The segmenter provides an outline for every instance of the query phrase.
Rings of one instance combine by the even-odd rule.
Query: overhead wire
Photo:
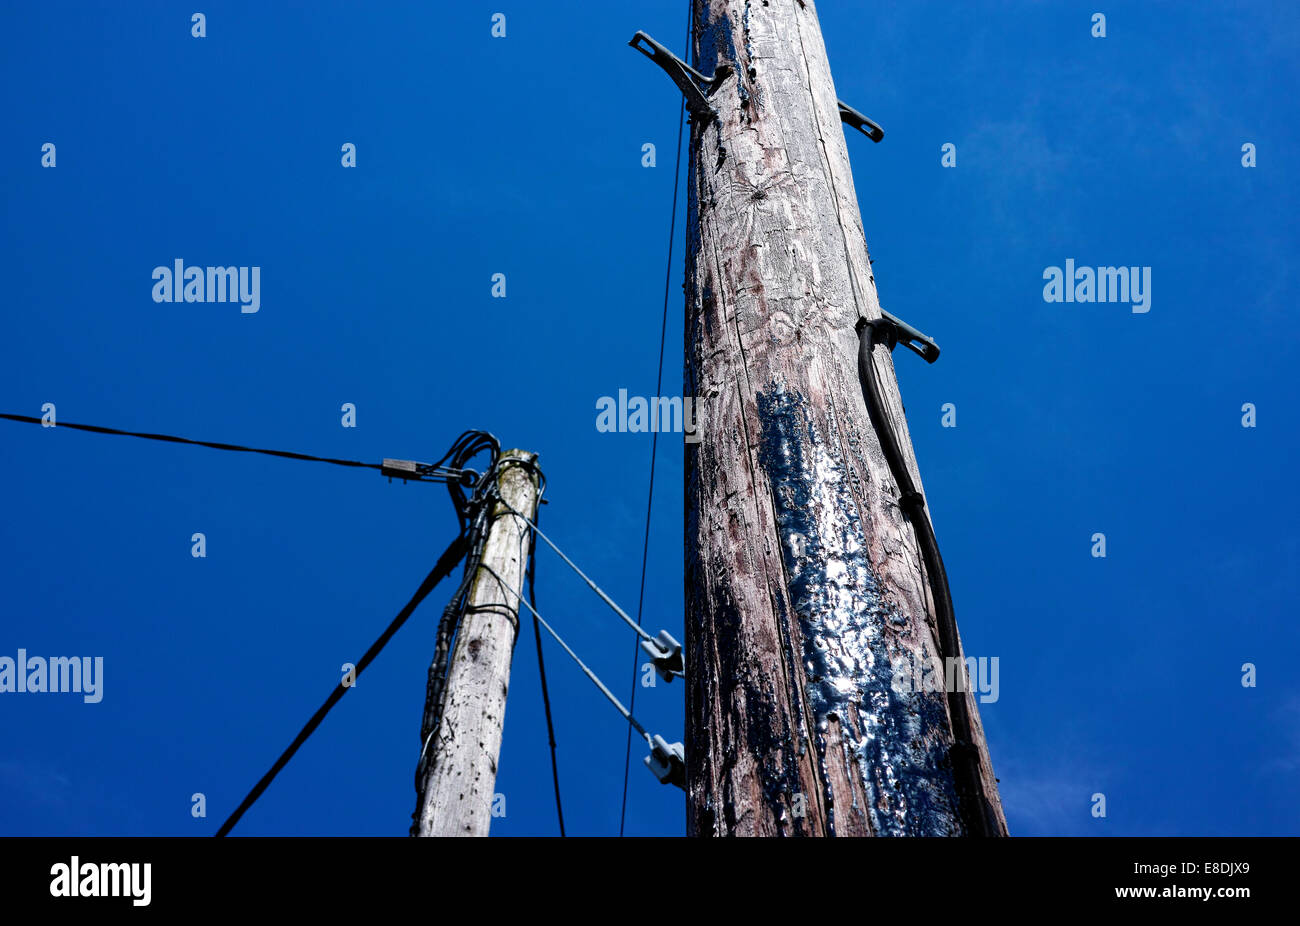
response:
[[[428,760],[427,752],[429,744],[440,726],[444,691],[452,653],[453,640],[464,606],[465,597],[470,587],[483,546],[482,526],[487,518],[485,510],[473,521],[474,529],[467,531],[466,562],[461,581],[442,611],[435,637],[435,651],[427,674],[425,707],[422,715],[421,748],[415,771],[414,785],[417,796],[421,793]],[[415,835],[420,808],[418,804],[412,816],[411,834]]]
[[[505,467],[514,465],[525,469],[537,480],[537,497],[539,505],[545,492],[546,478],[534,459],[500,458],[498,444],[470,443],[461,446],[461,454],[471,454],[490,448],[493,462],[479,482],[467,513],[474,517],[471,533],[475,539],[468,554],[461,583],[444,609],[438,632],[434,658],[430,667],[424,718],[422,725],[422,745],[415,778],[416,795],[422,794],[422,783],[429,770],[429,744],[440,728],[446,682],[462,620],[471,610],[469,593],[480,570],[486,571],[501,580],[483,560],[483,548],[486,542],[486,525],[494,507],[499,504],[518,514],[500,493],[499,478]],[[550,749],[557,815],[561,836],[565,835],[554,727],[539,631],[534,627],[538,647],[538,662]],[[535,547],[530,547],[526,577],[529,588],[529,600],[535,609]],[[474,606],[472,611],[492,610],[507,616],[518,631],[518,615],[507,608]],[[411,834],[417,835],[422,808],[418,803],[412,817]],[[463,466],[462,456],[454,456],[452,461]],[[521,546],[529,534],[521,529]]]
[[[505,591],[510,592],[528,608],[535,619],[539,622],[574,661],[584,673],[619,712],[629,724],[650,743],[651,737],[645,728],[564,640],[558,633],[540,614],[527,599],[522,597],[518,591],[513,590],[495,570],[486,564],[481,564],[479,568],[491,575]]]
[[[355,683],[358,678],[436,585],[449,575],[460,561],[478,548],[478,536],[463,528],[442,554],[410,600],[361,657],[350,676],[340,682],[271,767],[254,786],[214,835],[221,837],[228,834],[247,811],[261,796],[302,745],[320,725],[329,712]],[[494,450],[493,466],[495,466],[495,448],[500,448],[495,438],[485,432],[468,431],[460,436],[447,454],[429,469],[439,468],[450,459],[460,469],[475,455],[485,450]],[[459,520],[465,526],[479,511],[466,499],[458,481],[449,484]]]
[[[125,436],[167,442],[201,446],[221,450],[252,453],[305,461],[319,462],[354,468],[383,469],[382,464],[332,458],[287,451],[251,447],[227,443],[192,439],[169,435],[144,432],[137,432],[101,426],[64,422],[57,422],[50,427],[112,435]],[[43,418],[5,413],[0,413],[0,419],[26,423],[43,424]],[[458,472],[452,478],[459,477]]]
[[[488,432],[467,429],[437,462],[416,467],[421,480],[446,482],[461,529],[409,601],[363,655],[350,675],[338,685],[215,833],[220,837],[226,836],[267,789],[281,771],[430,592],[465,558],[467,562],[461,583],[442,613],[427,691],[421,750],[416,772],[416,789],[427,766],[427,746],[438,725],[447,670],[459,621],[472,580],[480,564],[488,512],[484,490],[499,474],[500,442]],[[357,468],[384,470],[384,464],[332,458],[300,453],[69,422],[54,423],[51,427],[197,446]],[[527,578],[529,589],[528,605],[534,616],[538,657],[560,831],[565,835],[553,723],[535,602],[535,545],[530,551]],[[483,477],[465,465],[484,451],[491,453],[491,466]],[[538,500],[545,488],[545,477],[534,461],[510,460],[503,462],[528,465],[538,479]],[[0,412],[0,420],[46,425],[43,418]],[[466,496],[465,487],[473,487],[474,497]],[[536,532],[536,525],[524,518]]]
[[[679,111],[673,189],[664,290],[656,387],[655,396],[661,395],[671,275],[679,185],[681,171],[681,154],[686,108],[684,96]],[[658,429],[653,429],[642,560],[636,624],[641,627],[643,613],[657,453]],[[624,833],[626,814],[631,750],[631,729],[627,734],[619,832],[620,838]],[[637,670],[640,659],[640,646],[634,645],[630,691],[630,709],[634,710],[637,690]],[[686,47],[682,60],[689,60],[693,34],[693,5],[688,3]]]
[[[434,654],[427,673],[426,696],[421,725],[421,749],[416,765],[414,781],[417,803],[412,815],[410,835],[417,835],[421,811],[420,799],[429,767],[428,746],[441,726],[442,713],[445,706],[446,683],[454,653],[455,639],[468,602],[468,596],[484,549],[500,455],[500,445],[494,436],[486,432],[465,431],[435,465],[440,466],[449,461],[462,468],[474,457],[483,452],[489,453],[489,465],[485,474],[476,481],[472,498],[468,497],[460,484],[449,484],[449,493],[468,546],[461,581],[442,611],[436,631]]]
[[[557,748],[539,623],[536,613],[536,544],[530,544],[527,571],[527,579],[529,592],[528,603],[530,610],[534,612],[533,625],[541,692],[543,701],[549,745],[558,824],[561,837],[566,836],[563,813],[558,768]]]
[[[653,642],[653,637],[634,621],[622,608],[573,562],[533,521],[502,500],[503,504],[514,514],[523,520],[525,524],[553,550],[639,637]]]
[[[278,774],[317,728],[331,709],[350,689],[360,675],[407,620],[415,609],[441,580],[448,576],[465,553],[466,539],[462,534],[456,538],[443,553],[412,597],[356,664],[350,684],[341,681],[303,727],[294,739],[220,827],[215,835],[220,837],[228,834],[245,813],[265,791]]]

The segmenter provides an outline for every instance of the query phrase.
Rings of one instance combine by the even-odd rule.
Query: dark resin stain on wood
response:
[[[696,0],[696,64],[703,73],[720,73],[708,93],[718,118],[693,122],[687,258],[686,394],[699,399],[702,443],[686,446],[688,829],[701,835],[958,835],[966,831],[958,810],[948,753],[953,738],[943,693],[905,693],[891,686],[890,659],[938,653],[929,592],[913,530],[902,512],[857,382],[855,322],[880,314],[829,69],[811,1]],[[890,356],[881,350],[875,363],[914,483],[920,486]],[[1000,828],[1006,830],[973,696],[967,693],[980,755],[980,773]]]

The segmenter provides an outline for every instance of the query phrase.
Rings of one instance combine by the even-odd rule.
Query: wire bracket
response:
[[[685,95],[688,108],[706,123],[718,115],[707,97],[707,93],[719,80],[724,79],[733,72],[728,65],[719,65],[712,77],[706,76],[680,59],[667,48],[642,31],[638,31],[628,44],[664,70]],[[842,101],[837,101],[841,121],[860,131],[874,142],[879,143],[883,138],[883,130],[876,122]]]
[[[645,764],[662,784],[672,784],[686,791],[686,779],[684,759],[684,748],[681,742],[669,744],[660,735],[656,734],[650,738],[651,754],[644,759]]]
[[[860,131],[875,143],[879,143],[883,138],[883,130],[877,123],[842,101],[837,100],[841,121],[851,127]]]
[[[640,645],[650,656],[659,676],[667,682],[684,673],[684,664],[681,645],[665,630],[661,630],[654,639],[643,639]]]
[[[713,77],[707,77],[688,65],[665,47],[642,31],[638,31],[628,44],[663,69],[684,94],[688,109],[702,120],[706,122],[716,117],[716,113],[706,95],[705,88],[710,88],[719,77],[724,77],[731,73],[731,69],[725,66],[719,67]]]
[[[873,320],[860,319],[858,326],[859,331],[865,326],[870,325],[884,331],[887,345],[891,351],[896,343],[900,343],[930,363],[934,363],[940,355],[940,348],[934,340],[900,319],[882,309],[882,318]]]

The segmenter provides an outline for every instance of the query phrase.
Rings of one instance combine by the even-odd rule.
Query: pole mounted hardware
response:
[[[707,77],[685,63],[664,46],[643,32],[639,30],[628,44],[664,70],[685,95],[688,108],[705,122],[715,117],[716,113],[705,94],[704,88],[710,88],[719,76],[725,78],[732,70],[725,66],[719,67],[713,77]]]
[[[645,764],[661,783],[675,785],[683,790],[687,789],[684,759],[684,748],[681,742],[669,744],[659,734],[654,734],[650,739],[651,755],[644,758]]]
[[[472,470],[454,470],[414,461],[384,458],[381,467],[381,475],[406,481],[429,482],[458,482],[467,487],[474,486],[479,481],[480,475]]]
[[[681,645],[665,630],[661,630],[653,640],[643,639],[639,645],[650,655],[658,675],[667,682],[671,682],[673,678],[684,673],[684,664]]]
[[[858,330],[869,325],[883,331],[886,343],[890,350],[899,342],[929,363],[935,362],[939,357],[940,349],[934,340],[895,316],[882,310],[882,318],[871,321],[863,319],[859,321]]]
[[[842,122],[860,131],[874,142],[879,143],[883,138],[883,130],[878,124],[855,109],[842,102],[837,100],[840,116]]]
[[[642,31],[638,31],[628,45],[643,54],[667,73],[685,95],[688,108],[703,120],[707,121],[717,116],[705,92],[718,81],[732,74],[732,68],[720,64],[712,77],[707,77],[684,62],[664,46]],[[852,107],[837,99],[841,121],[860,131],[874,142],[879,143],[883,138],[883,129],[875,122]]]

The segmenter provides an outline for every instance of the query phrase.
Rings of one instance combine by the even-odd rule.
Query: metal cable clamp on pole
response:
[[[642,31],[638,31],[629,42],[629,46],[640,52],[663,70],[684,93],[689,110],[705,123],[717,117],[716,113],[707,95],[708,91],[733,73],[733,69],[726,65],[719,65],[712,77],[706,76],[680,59],[667,48]],[[876,122],[842,101],[837,100],[838,112],[842,122],[860,131],[876,144],[883,139],[884,131]]]
[[[725,65],[719,66],[712,77],[706,76],[684,62],[664,46],[642,31],[638,31],[629,42],[629,46],[640,52],[665,71],[684,94],[688,109],[704,123],[716,118],[716,113],[706,95],[706,88],[712,87],[715,81],[723,79],[731,73],[731,69]]]
[[[940,348],[934,340],[907,323],[882,309],[882,318],[870,321],[863,319],[859,320],[860,332],[862,326],[873,326],[884,334],[883,341],[891,351],[896,344],[901,344],[931,364],[937,360],[940,354]]]

